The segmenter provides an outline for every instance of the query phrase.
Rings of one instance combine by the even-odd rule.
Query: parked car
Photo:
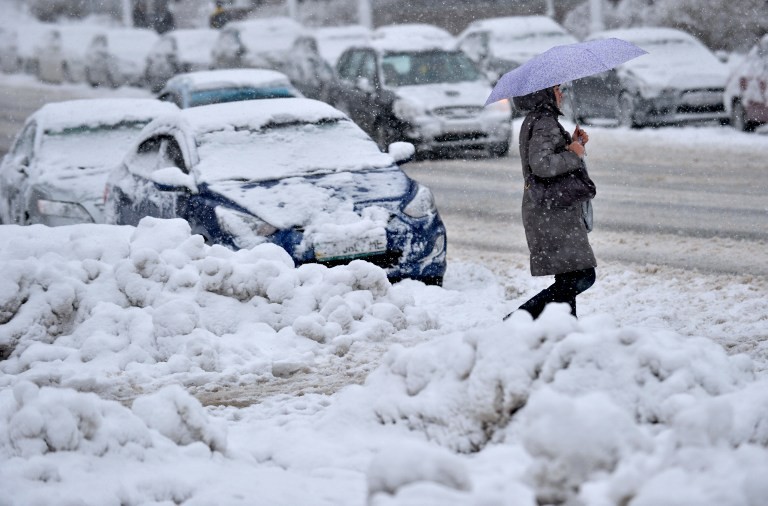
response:
[[[94,36],[104,31],[103,27],[75,25],[69,26],[52,26],[45,33],[42,44],[36,49],[37,69],[37,76],[41,81],[53,83],[61,83],[65,82],[76,83],[85,81],[85,57],[88,46]]]
[[[120,160],[142,128],[153,118],[176,110],[175,106],[152,99],[125,99],[110,99],[76,100],[46,104],[28,118],[0,166],[0,222],[7,224],[33,224],[60,225],[103,221],[103,190],[109,172]]]
[[[134,28],[113,28],[95,36],[89,45],[86,55],[86,81],[93,87],[104,85],[112,87],[118,87],[124,85],[131,85],[140,86],[144,84],[146,58],[159,36],[153,30]]]
[[[305,97],[327,100],[328,91],[334,79],[333,70],[319,54],[316,40],[313,35],[294,20],[283,17],[274,17],[227,23],[222,29],[213,50],[214,68],[261,68],[275,70],[286,74]]]
[[[178,74],[199,71],[210,70],[213,65],[211,51],[219,35],[217,30],[202,28],[200,29],[187,29],[173,30],[162,35],[153,46],[147,55],[145,71],[145,79],[150,90],[155,93],[159,92],[170,78]]]
[[[759,125],[768,123],[768,35],[766,35],[753,47],[739,65],[734,68],[727,81],[724,94],[724,105],[733,127],[741,131],[752,131]]]
[[[5,27],[0,34],[0,68],[7,73],[14,73],[21,72],[37,75],[37,49],[43,42],[46,31],[51,25],[40,23],[30,23],[14,27]]]
[[[507,100],[483,107],[491,91],[491,84],[463,52],[453,49],[451,42],[426,40],[416,37],[387,37],[376,40],[369,46],[350,48],[340,57],[337,68],[338,83],[332,94],[332,103],[345,112],[377,141],[382,149],[395,141],[406,141],[414,143],[419,155],[438,154],[453,150],[481,150],[497,156],[504,156],[509,149],[511,122],[511,107]]]
[[[534,56],[556,45],[568,44],[577,42],[576,38],[555,21],[546,16],[512,16],[483,19],[472,22],[458,37],[458,47],[468,55],[488,76],[494,84],[501,75],[521,65]]]
[[[145,216],[186,219],[194,233],[202,235],[207,241],[239,250],[268,241],[282,246],[298,264],[317,263],[332,265],[362,259],[383,267],[392,281],[406,277],[440,284],[446,267],[446,234],[430,190],[409,178],[398,166],[414,156],[412,144],[394,144],[383,154],[369,137],[341,112],[327,104],[310,99],[292,98],[221,104],[185,109],[148,125],[122,164],[110,175],[105,193],[107,221],[115,224],[135,225]]]
[[[301,93],[293,86],[285,74],[275,71],[263,69],[225,69],[182,74],[172,77],[158,95],[159,100],[173,102],[181,109],[219,103],[248,100],[261,99],[302,97]]]
[[[728,73],[727,66],[697,39],[686,32],[668,28],[630,28],[602,32],[591,35],[587,40],[615,37],[629,41],[641,47],[650,53],[625,63],[610,71],[576,80],[564,87],[566,102],[563,112],[579,123],[592,118],[609,118],[617,121],[619,125],[630,127],[708,120],[727,121],[727,115],[723,102],[724,88]]]
[[[348,48],[352,46],[367,44],[371,39],[372,35],[372,31],[366,27],[361,25],[349,25],[345,26],[340,26],[322,27],[314,29],[314,35],[317,41],[318,51],[331,68],[335,68],[339,56]]]

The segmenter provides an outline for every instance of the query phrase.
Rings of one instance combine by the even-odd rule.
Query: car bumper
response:
[[[723,94],[721,90],[715,91],[690,91],[672,96],[641,99],[637,105],[637,119],[644,123],[677,123],[727,119],[727,114],[723,100]]]
[[[409,124],[405,131],[406,140],[413,143],[419,151],[447,149],[485,149],[491,146],[509,142],[511,131],[511,122],[509,117],[502,120],[487,120],[480,118],[476,118],[461,120],[447,120],[439,118],[425,118]]]

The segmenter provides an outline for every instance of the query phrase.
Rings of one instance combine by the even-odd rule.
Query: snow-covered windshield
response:
[[[384,83],[392,87],[443,83],[453,83],[479,80],[483,78],[469,58],[461,52],[435,50],[437,51],[387,53],[383,58],[382,64]]]
[[[197,144],[200,161],[196,168],[200,182],[211,183],[225,181],[264,181],[311,174],[362,170],[379,167],[387,167],[393,164],[391,156],[380,151],[375,143],[356,125],[348,119],[331,119],[316,123],[294,123],[269,125],[257,130],[231,127],[198,135]]]
[[[42,137],[40,148],[37,155],[38,159],[37,165],[41,170],[60,169],[106,168],[115,165],[121,161],[131,144],[148,121],[130,121],[120,123],[116,125],[84,125],[57,130],[47,130]]]
[[[530,32],[526,33],[512,32],[505,32],[495,33],[493,37],[493,42],[498,44],[513,43],[517,44],[532,41],[535,39],[544,39],[555,44],[565,44],[573,42],[573,38],[565,33],[554,31],[550,32]]]

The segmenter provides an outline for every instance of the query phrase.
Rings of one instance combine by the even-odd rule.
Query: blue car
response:
[[[288,77],[284,74],[276,71],[264,69],[225,69],[217,70],[191,72],[177,75],[169,80],[157,95],[159,100],[171,102],[183,109],[191,107],[238,101],[279,98],[298,98],[303,96],[291,83]]]
[[[392,282],[408,278],[441,285],[446,266],[446,232],[429,189],[408,177],[398,166],[412,159],[415,147],[408,143],[393,143],[387,152],[381,152],[374,141],[343,113],[323,102],[301,98],[288,98],[220,104],[180,110],[147,125],[121,165],[110,174],[105,193],[105,210],[108,223],[135,225],[145,216],[186,219],[194,233],[202,235],[207,241],[235,249],[249,248],[266,241],[281,245],[298,264],[319,263],[331,266],[362,258],[383,268]]]

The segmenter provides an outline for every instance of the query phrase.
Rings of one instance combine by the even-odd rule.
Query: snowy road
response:
[[[768,135],[739,133],[728,127],[712,126],[634,130],[588,126],[590,134],[588,165],[598,187],[595,211],[596,227],[591,237],[598,260],[625,263],[655,264],[714,273],[768,275]],[[502,262],[512,260],[523,261],[527,252],[520,216],[521,181],[519,156],[514,141],[509,156],[501,159],[459,160],[436,160],[412,163],[404,167],[410,175],[433,189],[449,233],[449,256],[454,259],[469,259],[479,255]],[[47,101],[99,96],[149,96],[148,92],[139,89],[93,90],[85,86],[44,86],[25,76],[4,76],[0,84],[0,151],[5,152],[17,130],[28,114]],[[514,131],[518,132],[520,120],[516,120]]]

